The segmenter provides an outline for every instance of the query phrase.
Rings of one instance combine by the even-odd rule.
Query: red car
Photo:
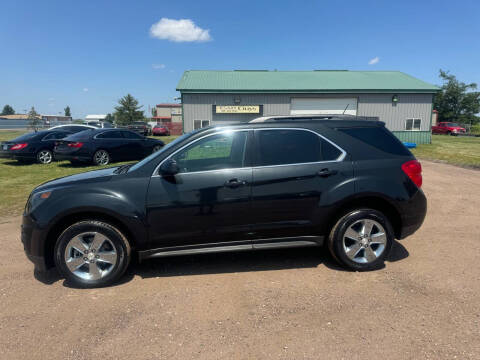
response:
[[[432,134],[443,134],[452,135],[465,134],[466,132],[465,128],[460,127],[458,124],[450,122],[441,122],[436,125],[437,126],[432,126]]]
[[[152,130],[152,134],[156,136],[168,136],[170,135],[170,131],[169,130],[166,126],[162,125],[155,125]]]

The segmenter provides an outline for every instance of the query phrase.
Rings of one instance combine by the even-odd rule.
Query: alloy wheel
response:
[[[38,161],[43,164],[48,164],[52,162],[53,158],[53,157],[52,153],[48,150],[43,150],[39,152],[37,156]]]
[[[64,256],[66,266],[72,274],[84,280],[97,280],[105,277],[112,272],[117,262],[117,252],[111,240],[103,234],[96,232],[86,232],[78,235],[69,240],[66,246]]]
[[[157,145],[158,146],[154,146],[153,149],[152,153],[154,153],[160,150],[161,148],[161,146]]]
[[[98,150],[94,155],[94,162],[99,165],[107,165],[109,162],[109,154],[104,150]]]
[[[347,257],[354,262],[365,264],[374,262],[384,251],[387,243],[387,235],[383,226],[376,221],[369,219],[362,219],[355,222],[347,228],[343,237],[343,248]]]

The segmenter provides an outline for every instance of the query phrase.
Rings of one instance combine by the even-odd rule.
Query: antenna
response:
[[[349,103],[348,103],[343,112],[342,115],[344,115],[349,105]]]

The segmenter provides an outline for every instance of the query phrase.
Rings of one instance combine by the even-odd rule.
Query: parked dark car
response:
[[[120,161],[139,160],[154,152],[160,150],[164,143],[159,140],[147,138],[129,130],[115,129],[94,129],[81,132],[70,136],[58,142],[54,149],[55,157],[60,160],[68,160],[72,162],[92,162],[96,165],[106,165],[113,161]]]
[[[34,189],[26,204],[22,228],[22,240],[27,254],[39,272],[55,265],[73,285],[88,287],[103,286],[119,279],[134,256],[140,260],[174,255],[292,247],[326,245],[335,259],[346,268],[354,270],[372,270],[382,265],[392,246],[394,238],[401,239],[413,233],[422,225],[426,212],[426,198],[420,188],[422,184],[421,166],[412,154],[381,122],[354,120],[321,120],[296,118],[292,119],[267,119],[261,122],[203,129],[181,136],[158,152],[133,165],[127,165],[79,174],[48,182]]]
[[[53,151],[56,141],[72,134],[73,133],[61,130],[43,130],[45,131],[34,132],[22,135],[12,140],[0,143],[0,157],[14,159],[23,162],[37,162],[43,164],[50,164],[54,159]]]
[[[163,125],[155,125],[152,129],[152,135],[157,136],[169,136],[170,134],[170,132],[167,126]]]
[[[141,121],[136,121],[138,122],[132,122],[134,123],[128,125],[127,128],[132,131],[136,132],[144,136],[147,136],[151,134],[151,129],[150,125],[145,122]]]

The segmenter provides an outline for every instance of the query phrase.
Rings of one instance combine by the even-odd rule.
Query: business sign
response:
[[[219,114],[260,114],[261,110],[261,106],[259,105],[226,105],[228,106],[213,105],[214,107],[214,113]]]

